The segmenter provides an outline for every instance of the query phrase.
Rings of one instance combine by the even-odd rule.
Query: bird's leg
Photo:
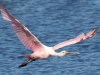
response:
[[[18,68],[23,67],[27,65],[33,61],[35,61],[35,59],[27,59],[27,61],[18,66],[20,67]]]
[[[37,59],[33,59],[29,62],[35,61]]]
[[[29,59],[26,60],[28,61],[26,61],[20,65],[19,64],[19,68],[22,67],[27,66],[25,65],[29,64]]]

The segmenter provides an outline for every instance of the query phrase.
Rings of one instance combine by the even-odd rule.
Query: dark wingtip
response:
[[[96,33],[98,30],[98,28],[96,28],[93,30],[93,34],[92,35],[96,34]]]
[[[2,2],[0,2],[0,10],[3,9],[5,9],[5,4]]]
[[[97,31],[99,29],[97,28],[93,29]]]

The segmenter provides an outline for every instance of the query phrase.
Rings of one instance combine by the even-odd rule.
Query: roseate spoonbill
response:
[[[70,39],[66,41],[60,43],[54,46],[50,47],[47,46],[42,44],[28,29],[20,22],[9,13],[3,5],[1,5],[0,8],[0,10],[4,20],[8,21],[12,23],[12,25],[11,25],[14,31],[22,43],[28,48],[34,52],[31,54],[26,54],[25,56],[27,59],[27,61],[21,64],[19,67],[21,67],[25,66],[31,62],[36,60],[39,59],[45,59],[49,57],[50,56],[60,56],[58,57],[64,56],[68,54],[79,54],[79,52],[68,52],[64,50],[64,51],[59,52],[59,53],[54,50],[56,50],[65,46],[66,46],[77,43],[83,40],[85,40],[93,36],[97,31],[97,29],[95,29],[87,33],[86,35],[83,33],[72,39]]]

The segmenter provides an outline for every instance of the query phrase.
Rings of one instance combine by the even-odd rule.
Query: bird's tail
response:
[[[25,57],[29,59],[31,59],[31,54],[25,54]]]

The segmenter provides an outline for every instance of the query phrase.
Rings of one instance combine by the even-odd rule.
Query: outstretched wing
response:
[[[65,46],[66,46],[80,42],[83,40],[85,40],[93,36],[97,31],[97,29],[95,29],[91,31],[86,34],[86,35],[83,33],[79,35],[75,38],[71,39],[67,41],[65,41],[54,46],[53,47],[54,50],[56,50]]]
[[[41,51],[43,49],[43,45],[42,44],[30,31],[22,24],[8,12],[4,6],[0,6],[0,10],[4,20],[8,21],[12,23],[12,27],[14,31],[17,35],[20,40],[25,46],[34,51]]]

